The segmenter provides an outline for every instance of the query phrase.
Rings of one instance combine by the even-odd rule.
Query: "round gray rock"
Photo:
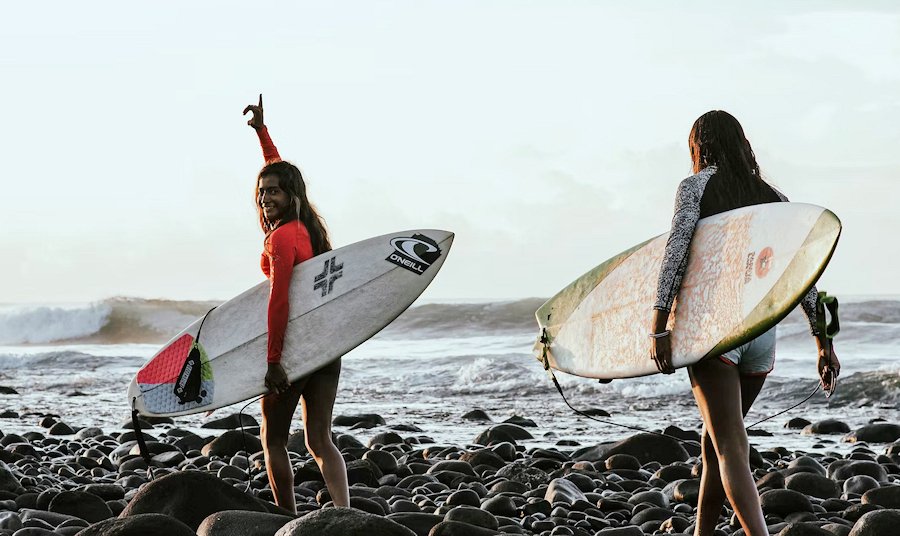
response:
[[[210,515],[202,521],[197,530],[197,536],[270,536],[295,518],[288,516],[269,513],[241,511],[222,511]]]
[[[274,536],[307,536],[311,535],[322,536],[416,536],[415,532],[408,528],[387,518],[348,508],[328,508],[312,512],[290,522],[277,531]]]
[[[552,504],[560,502],[572,505],[577,500],[587,501],[586,497],[582,491],[570,480],[562,478],[558,478],[551,481],[545,494],[544,499]]]
[[[861,500],[861,504],[874,504],[889,509],[900,509],[900,486],[892,485],[869,490],[864,493]],[[900,526],[897,531],[900,532]]]
[[[90,523],[94,523],[114,517],[109,507],[103,499],[96,495],[85,491],[62,491],[53,497],[49,504],[48,511],[78,517]]]
[[[829,434],[844,434],[849,432],[850,430],[849,426],[844,422],[833,419],[827,419],[815,422],[803,428],[802,433],[805,434],[820,434],[824,435]]]
[[[162,514],[142,514],[124,518],[115,518],[96,523],[78,532],[76,536],[158,536],[162,534],[169,536],[197,536],[191,528],[177,520]]]
[[[849,536],[883,536],[895,534],[900,526],[900,510],[894,509],[885,509],[866,513],[857,520],[850,532]]]
[[[843,489],[844,493],[851,493],[861,495],[870,490],[880,487],[880,483],[873,477],[866,475],[857,475],[851,477],[844,481]]]
[[[499,526],[497,518],[492,514],[477,507],[467,506],[459,506],[450,510],[444,517],[444,521],[456,521],[492,530],[497,530]]]
[[[806,495],[822,499],[835,498],[839,496],[839,490],[836,483],[822,474],[802,472],[791,475],[785,479],[785,486],[787,489],[797,491]]]
[[[123,518],[139,514],[158,513],[173,517],[195,530],[205,518],[214,513],[228,510],[267,511],[261,501],[242,492],[212,475],[197,471],[180,471],[159,478],[147,484],[138,491],[120,515]]]
[[[513,462],[500,469],[496,474],[496,476],[505,478],[509,480],[523,484],[530,488],[534,488],[547,483],[549,479],[549,475],[545,472],[534,467],[529,466],[523,462]]]
[[[844,440],[850,442],[856,442],[860,441],[874,443],[890,443],[900,439],[900,425],[885,423],[876,423],[864,426],[847,435]]]
[[[773,514],[783,518],[792,513],[797,512],[813,512],[813,508],[809,499],[803,494],[797,491],[785,489],[773,489],[762,493],[760,497],[760,504],[765,514]]]
[[[628,454],[638,459],[641,464],[645,464],[654,461],[658,462],[664,466],[676,462],[684,462],[690,457],[679,440],[673,437],[648,433],[639,433],[615,443],[609,444],[602,444],[577,450],[572,454],[572,459],[578,461],[604,461],[609,457],[616,454]]]

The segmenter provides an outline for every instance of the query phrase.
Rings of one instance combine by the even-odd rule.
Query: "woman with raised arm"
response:
[[[296,511],[293,483],[293,471],[287,449],[287,443],[293,414],[301,401],[306,445],[319,467],[335,506],[349,506],[349,496],[346,466],[343,457],[332,441],[331,424],[341,365],[338,360],[291,384],[280,360],[289,315],[289,290],[294,266],[314,256],[330,250],[331,246],[324,222],[307,198],[305,183],[299,169],[292,164],[282,161],[264,123],[261,94],[258,105],[249,105],[243,110],[253,114],[248,123],[257,132],[266,162],[256,178],[255,198],[260,225],[265,236],[261,267],[269,281],[267,363],[265,386],[271,392],[262,399],[262,419],[261,434],[268,476],[276,504],[291,511]]]
[[[713,534],[726,496],[748,536],[767,536],[768,532],[749,462],[749,444],[743,420],[760,391],[767,375],[775,365],[775,327],[758,338],[717,358],[704,360],[688,368],[693,393],[704,423],[702,439],[702,472],[695,531],[698,536]],[[675,211],[660,273],[651,326],[651,356],[660,372],[673,374],[670,334],[667,328],[668,318],[687,266],[689,248],[697,221],[701,218],[741,207],[788,200],[763,180],[752,149],[738,121],[727,112],[709,111],[696,120],[688,137],[694,175],[680,182],[676,197]],[[818,371],[824,388],[831,389],[840,369],[840,364],[829,340],[817,329],[816,316],[817,291],[813,287],[801,303],[818,348]]]

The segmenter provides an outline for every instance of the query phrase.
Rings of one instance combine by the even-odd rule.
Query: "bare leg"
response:
[[[759,377],[748,377],[743,381],[736,367],[723,363],[716,359],[708,359],[690,368],[694,396],[704,422],[706,434],[715,450],[719,478],[706,474],[708,469],[704,464],[704,475],[701,479],[701,494],[700,503],[707,512],[698,511],[696,535],[711,534],[721,509],[721,502],[716,502],[721,493],[716,493],[715,481],[719,481],[745,532],[750,536],[768,536],[757,489],[749,467],[749,444],[743,422],[744,404],[746,397],[751,404],[762,385]],[[755,390],[751,397],[742,396],[742,388],[745,381],[749,392]],[[704,463],[710,457],[704,436]]]
[[[695,536],[707,536],[713,534],[718,521],[725,498],[725,491],[722,485],[717,456],[706,426],[704,424],[701,444],[703,469],[701,480]],[[742,406],[742,416],[746,415],[759,393],[766,379],[766,375],[750,376],[741,375],[740,379]]]
[[[333,442],[331,434],[332,413],[337,390],[341,364],[340,359],[311,375],[302,395],[302,407],[307,447],[320,469],[335,506],[344,507],[349,506],[349,495],[346,465],[340,452]]]
[[[292,384],[289,390],[280,394],[270,394],[262,399],[262,415],[261,436],[269,482],[277,505],[296,513],[296,507],[293,486],[293,471],[286,445],[293,416],[306,381],[302,379]]]
[[[702,468],[696,522],[694,536],[709,536],[713,534],[719,519],[725,499],[725,492],[721,482],[717,457],[709,435],[704,424],[701,443],[702,455]]]

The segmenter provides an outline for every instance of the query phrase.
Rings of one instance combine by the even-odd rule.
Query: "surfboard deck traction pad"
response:
[[[206,351],[201,344],[197,343],[201,358],[201,376],[200,391],[205,393],[200,402],[194,401],[182,403],[174,390],[183,367],[195,342],[194,336],[186,333],[173,342],[137,373],[137,381],[145,407],[149,411],[155,413],[170,413],[203,407],[211,404],[214,399],[214,382],[212,370]]]

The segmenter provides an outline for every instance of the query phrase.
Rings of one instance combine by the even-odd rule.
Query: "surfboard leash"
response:
[[[840,331],[839,310],[839,302],[836,296],[830,296],[824,291],[819,291],[817,296],[816,309],[816,327],[822,337],[830,344]],[[824,388],[826,399],[830,398],[836,390],[837,382],[837,376],[829,363],[825,372],[827,379],[824,383],[831,387],[826,388],[821,380],[817,382],[813,392],[800,402],[787,409],[756,422],[746,428],[749,429],[761,423],[788,412],[809,401],[820,389]],[[826,311],[831,317],[830,322],[826,315]]]
[[[249,458],[250,453],[248,451],[246,443],[246,438],[243,423],[243,413],[251,404],[261,400],[270,393],[265,393],[247,402],[238,412],[238,418],[241,434],[243,450],[248,453],[247,481],[247,485],[244,491],[245,493],[249,493],[251,485],[251,468]]]
[[[140,455],[146,463],[149,476],[151,481],[155,479],[152,463],[152,459],[147,448],[140,426],[140,421],[139,414],[136,408],[136,403],[137,397],[132,397],[131,403],[132,409],[132,421],[133,429],[135,433]]]
[[[546,332],[546,328],[543,328],[540,340],[542,347],[542,360],[544,368],[560,395],[566,405],[575,413],[591,420],[605,424],[624,428],[636,431],[672,438],[682,443],[686,443],[688,441],[677,437],[662,433],[633,426],[597,418],[575,408],[570,404],[549,363],[548,350],[550,338]],[[798,403],[791,407],[773,415],[764,418],[746,427],[748,430],[753,427],[793,410],[807,402],[817,393],[821,387],[821,383],[817,382],[815,388],[808,396]],[[826,397],[830,397],[834,390],[833,386],[831,390],[826,391]],[[836,378],[832,380],[832,385],[835,385]]]
[[[624,428],[640,432],[652,434],[674,439],[680,442],[684,443],[686,440],[662,433],[633,426],[597,418],[583,411],[576,409],[570,404],[549,363],[548,349],[550,342],[550,338],[546,331],[546,328],[542,328],[542,332],[540,340],[542,347],[542,358],[543,366],[549,377],[552,381],[564,402],[573,412],[588,419],[605,424]]]
[[[749,430],[757,425],[772,419],[793,410],[809,401],[813,396],[817,394],[821,387],[821,383],[817,382],[814,389],[808,396],[798,403],[782,411],[770,416],[764,418],[746,427]],[[831,395],[826,394],[826,397]],[[827,393],[830,391],[825,391]],[[831,392],[833,392],[832,388]]]

